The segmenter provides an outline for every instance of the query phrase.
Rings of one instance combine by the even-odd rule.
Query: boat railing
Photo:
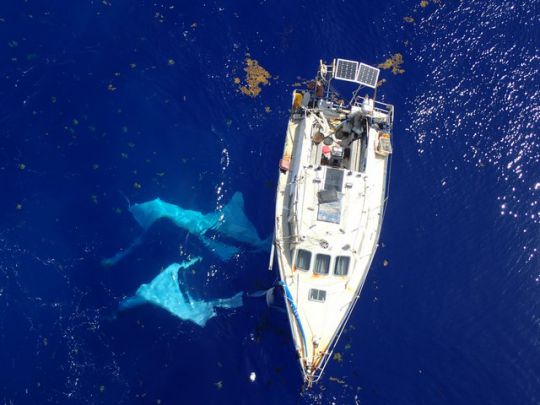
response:
[[[312,100],[316,103],[323,99],[327,104],[327,108],[339,110],[342,109],[350,109],[352,106],[361,107],[365,98],[357,96],[358,92],[366,87],[370,87],[373,91],[373,98],[374,102],[373,111],[388,115],[390,126],[393,124],[394,106],[380,101],[376,101],[376,96],[378,84],[376,78],[374,82],[368,83],[358,79],[350,77],[344,80],[359,84],[359,86],[353,93],[353,98],[347,103],[332,85],[333,80],[338,79],[343,80],[343,77],[336,77],[335,73],[336,65],[336,59],[330,64],[325,64],[321,59],[319,70],[313,86],[308,90]],[[378,69],[364,65],[366,68],[379,71]],[[319,82],[322,86],[322,92],[318,91]]]
[[[309,375],[305,374],[305,378],[310,385],[317,382],[321,377],[341,337],[345,329],[347,323],[360,296],[360,292],[362,289],[366,277],[364,277],[356,291],[355,296],[349,307],[345,316],[338,327],[337,332],[334,337],[328,348],[324,354],[322,359],[317,368],[314,372]]]
[[[373,112],[377,112],[383,114],[387,116],[389,124],[392,125],[394,117],[394,106],[377,100],[373,100]],[[364,102],[363,98],[354,101],[353,106],[361,108]],[[369,116],[374,114],[366,114]]]
[[[339,97],[338,93],[332,90],[327,93],[324,97],[317,97],[314,91],[310,90],[306,90],[310,93],[310,98],[312,101],[314,106],[327,110],[333,110],[337,112],[348,112],[353,107],[361,108],[364,102],[364,98],[358,96],[349,106]],[[374,117],[374,111],[387,117],[387,122],[391,126],[393,125],[394,115],[394,106],[377,100],[370,99],[373,103],[373,108],[372,112],[364,113],[367,117]]]
[[[292,221],[291,233],[290,237],[291,236],[293,241],[297,241],[298,237],[298,194],[298,176],[295,176],[295,179],[289,185],[289,187],[294,187],[293,191],[289,197],[291,200],[289,206],[289,215],[287,219],[290,225]]]
[[[393,105],[389,104],[376,100],[374,100],[374,110],[384,114],[389,115],[393,120],[393,113],[394,109]],[[360,100],[356,100],[354,104],[355,105],[360,107],[362,105],[363,99]]]
[[[350,306],[344,319],[343,319],[333,340],[329,347],[325,353],[317,369],[310,375],[305,376],[309,383],[316,383],[321,377],[336,347],[339,340],[345,329],[345,327],[352,313],[354,307],[359,298],[358,292]]]

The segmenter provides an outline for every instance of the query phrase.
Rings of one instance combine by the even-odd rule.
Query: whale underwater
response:
[[[119,306],[119,310],[124,310],[145,304],[150,303],[166,310],[175,316],[183,320],[192,322],[199,326],[204,327],[208,320],[216,316],[215,308],[222,308],[231,309],[243,306],[243,293],[240,292],[229,298],[210,300],[204,300],[193,298],[179,279],[179,271],[186,271],[191,268],[202,259],[198,257],[191,260],[180,263],[172,263],[160,273],[148,284],[142,284],[137,290],[134,296],[128,298],[122,301]]]
[[[232,197],[229,203],[225,205],[221,211],[208,213],[187,209],[171,203],[166,202],[158,198],[147,202],[130,205],[129,210],[134,218],[145,232],[157,221],[164,218],[169,220],[177,226],[195,236],[215,255],[223,261],[229,260],[240,251],[239,247],[230,245],[216,240],[206,234],[210,231],[220,234],[230,240],[249,246],[254,250],[269,250],[271,245],[271,237],[261,240],[255,227],[247,217],[244,211],[244,199],[242,193],[236,192]],[[132,253],[135,248],[141,245],[144,233],[127,248],[118,252],[114,256],[102,260],[103,266],[113,266]]]
[[[263,240],[259,236],[256,229],[244,213],[244,201],[242,193],[236,192],[228,204],[224,206],[221,212],[203,213],[193,210],[185,209],[177,205],[166,202],[158,198],[144,203],[130,205],[129,210],[144,231],[148,230],[155,222],[163,218],[169,219],[177,226],[195,236],[215,255],[222,261],[230,260],[240,249],[207,236],[208,230],[221,234],[229,240],[250,246],[255,250],[265,250],[270,247],[271,237]],[[185,321],[189,321],[204,328],[208,320],[216,316],[216,308],[234,309],[242,306],[244,293],[240,292],[229,298],[208,300],[196,299],[188,293],[189,289],[184,277],[179,278],[179,271],[186,271],[203,260],[199,257],[180,263],[171,263],[147,284],[142,284],[133,296],[125,299],[118,305],[120,311],[146,304],[152,304],[166,310],[173,315]],[[113,266],[130,254],[137,247],[143,243],[143,232],[129,247],[102,261],[103,266]]]

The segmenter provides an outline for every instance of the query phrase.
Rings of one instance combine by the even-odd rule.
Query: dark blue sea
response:
[[[84,0],[72,1],[3,0],[0,11],[0,404],[540,404],[540,4],[538,0],[452,1],[204,1]],[[286,316],[257,298],[244,299],[243,307],[217,310],[203,328],[151,304],[120,311],[119,304],[171,263],[198,256],[203,260],[190,273],[189,292],[207,300],[267,289],[277,279],[277,269],[268,272],[268,252],[237,244],[238,251],[230,261],[219,260],[196,237],[167,220],[159,220],[144,233],[129,211],[130,205],[157,198],[201,213],[219,212],[237,191],[243,193],[246,214],[263,239],[272,234],[276,181],[294,85],[314,77],[320,59],[345,58],[376,65],[400,53],[400,68],[382,70],[378,98],[396,106],[389,199],[379,247],[359,302],[319,385],[305,392]],[[256,60],[271,76],[255,98],[242,93],[247,59]],[[129,248],[138,237],[140,242],[114,266],[103,266],[101,261]]]

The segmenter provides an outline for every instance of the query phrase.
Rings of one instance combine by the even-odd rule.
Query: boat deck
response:
[[[291,158],[291,167],[289,171],[280,173],[277,193],[276,242],[281,278],[286,284],[296,304],[298,317],[289,310],[293,335],[300,357],[304,359],[303,367],[305,373],[323,366],[356,300],[367,275],[377,244],[384,207],[387,159],[375,154],[377,131],[370,127],[363,150],[357,150],[358,155],[350,154],[350,161],[364,168],[363,172],[344,169],[335,169],[330,166],[317,164],[321,158],[321,145],[312,143],[313,133],[318,124],[315,114],[308,114],[302,119],[289,121],[285,150],[289,151]],[[341,183],[334,191],[338,198],[328,202],[319,202],[319,192],[329,188],[336,180],[336,170],[341,172]],[[305,250],[310,253],[308,269],[300,269],[292,263],[295,251]],[[348,257],[350,261],[348,273],[344,276],[335,274],[340,257]],[[330,262],[321,267],[318,255]],[[365,165],[360,165],[359,153],[364,153]],[[328,268],[328,274],[317,274],[317,270]]]

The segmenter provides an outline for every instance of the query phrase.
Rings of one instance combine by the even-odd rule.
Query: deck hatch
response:
[[[341,193],[343,186],[343,182],[344,174],[343,170],[328,167],[326,171],[326,175],[325,180],[324,189],[328,191],[334,190]]]
[[[344,172],[343,170],[327,167],[326,172],[323,193],[318,195],[319,199],[319,206],[317,220],[339,224],[341,220],[342,200],[342,195]],[[332,194],[333,194],[334,198],[325,198]]]
[[[313,288],[309,290],[309,300],[314,301],[321,302],[325,302],[326,298],[326,292],[325,290],[313,289]]]

